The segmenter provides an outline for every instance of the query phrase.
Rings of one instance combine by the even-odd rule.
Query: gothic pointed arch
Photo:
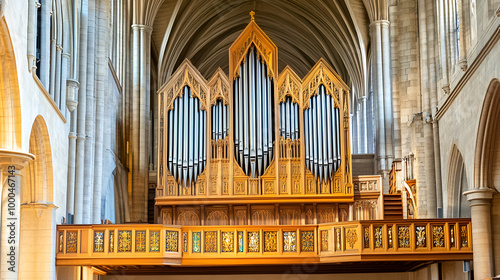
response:
[[[0,21],[0,49],[2,53],[0,57],[0,143],[0,149],[19,150],[22,148],[21,139],[21,116],[20,97],[16,63],[15,59],[15,55],[8,27],[4,17]]]
[[[496,188],[497,191],[500,190],[500,173],[495,171],[500,171],[500,162],[499,158],[500,154],[500,80],[494,78],[490,83],[484,100],[481,112],[476,143],[474,162],[474,188],[484,189],[485,188]]]
[[[447,203],[446,216],[450,218],[466,217],[470,217],[470,209],[466,197],[462,194],[469,189],[469,186],[466,173],[466,167],[462,155],[457,146],[454,143],[451,149],[448,167],[447,182]]]

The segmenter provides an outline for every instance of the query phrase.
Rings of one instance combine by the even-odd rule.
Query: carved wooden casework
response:
[[[165,224],[191,225],[244,224],[311,224],[321,222],[331,222],[348,220],[349,205],[355,201],[352,181],[349,127],[349,88],[322,58],[302,80],[289,66],[278,74],[278,51],[276,46],[255,22],[253,18],[229,49],[229,76],[219,68],[208,82],[187,59],[182,63],[166,85],[158,91],[160,111],[158,151],[158,185],[156,195],[156,204],[159,209],[158,222]],[[267,68],[267,77],[271,83],[271,92],[274,128],[273,156],[268,165],[259,177],[250,176],[238,162],[235,156],[235,140],[233,134],[235,127],[234,105],[235,99],[233,82],[241,76],[240,69],[250,51],[255,53],[257,60]],[[206,111],[206,166],[195,182],[186,187],[175,180],[167,166],[168,135],[168,112],[173,109],[175,99],[181,96],[184,85],[191,87],[191,97],[199,99],[200,109]],[[339,138],[341,155],[340,165],[329,180],[318,180],[306,166],[304,156],[304,110],[308,109],[310,99],[317,94],[319,85],[324,86],[326,94],[334,99],[334,107],[340,111],[340,134]],[[279,106],[288,100],[298,107],[298,137],[293,139],[281,137],[279,131]],[[219,102],[228,107],[228,133],[224,138],[212,140],[212,111]],[[221,206],[218,213],[208,209],[212,205]],[[215,217],[221,221],[214,222]]]

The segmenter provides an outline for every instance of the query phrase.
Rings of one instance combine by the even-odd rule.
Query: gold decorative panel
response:
[[[114,230],[113,230],[109,232],[109,252],[112,253],[114,252],[115,240],[114,236],[115,232]]]
[[[65,232],[61,231],[59,232],[58,233],[58,237],[59,235],[58,242],[58,253],[62,253],[63,252],[64,244],[64,233]]]
[[[222,242],[221,240],[222,248],[222,252],[234,252],[234,232],[222,232]]]
[[[378,227],[374,227],[374,241],[375,248],[383,248],[383,234],[382,227],[380,226],[376,226]]]
[[[212,253],[217,252],[217,231],[206,231],[204,234],[204,252],[208,253]]]
[[[248,234],[248,252],[260,252],[260,233],[257,231],[249,231]]]
[[[265,231],[264,234],[264,252],[277,252],[277,239],[278,233],[275,231]]]
[[[94,246],[93,251],[96,252],[104,252],[104,231],[95,231],[94,234]]]
[[[201,243],[200,245],[201,239],[201,232],[192,232],[192,252],[195,253],[200,253],[201,249]]]
[[[314,231],[301,231],[301,251],[304,252],[313,252],[314,250]]]
[[[123,231],[118,231],[118,252],[131,252],[132,248],[132,231],[128,230],[121,230]]]
[[[398,247],[401,248],[410,248],[410,231],[408,226],[398,226]]]
[[[335,228],[335,249],[336,251],[340,251],[341,249],[341,229],[339,228]]]
[[[159,252],[160,248],[160,232],[158,231],[150,231],[150,252]]]
[[[188,250],[188,232],[183,232],[183,252],[187,252]]]
[[[321,251],[328,251],[329,247],[328,240],[328,230],[322,230],[321,233]]]
[[[445,246],[444,231],[444,226],[438,225],[440,226],[432,226],[432,233],[433,247],[443,247]]]
[[[415,229],[416,238],[415,242],[416,240],[415,246],[416,244],[416,248],[423,248],[427,247],[426,234],[426,227],[424,226],[416,226]]]
[[[238,231],[238,252],[243,252],[244,250],[244,232],[242,231]]]
[[[138,252],[146,252],[146,231],[136,231],[135,234],[135,251]]]
[[[393,229],[391,225],[389,228],[388,226],[388,246],[389,248],[393,248]]]
[[[296,244],[297,246],[296,232],[294,231],[287,231],[283,232],[283,251],[286,252],[295,252],[297,251]]]
[[[460,225],[460,237],[461,247],[469,247],[468,244],[468,230],[466,225]]]
[[[165,230],[165,251],[170,252],[178,252],[178,237],[179,233],[176,231]]]
[[[346,249],[351,250],[356,249],[357,241],[358,243],[357,229],[355,228],[348,228],[345,230],[346,248]]]
[[[78,235],[77,231],[68,231],[66,234],[66,252],[69,253],[76,253],[77,251],[77,235]]]
[[[456,246],[455,237],[456,239],[455,233],[456,233],[455,229],[455,225],[450,225],[450,247],[456,247]]]
[[[368,227],[364,227],[364,248],[370,248],[370,228]]]

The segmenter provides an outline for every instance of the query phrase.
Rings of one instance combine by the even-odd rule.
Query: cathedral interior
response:
[[[500,278],[500,5],[500,0],[152,0],[0,0],[0,166],[1,172],[0,279],[76,279],[80,280],[143,279],[313,279],[476,280]]]

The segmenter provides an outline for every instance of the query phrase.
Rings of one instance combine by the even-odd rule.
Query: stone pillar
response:
[[[463,0],[458,0],[457,6],[458,10],[459,18],[459,26],[460,36],[459,40],[460,48],[459,65],[462,70],[466,71],[468,66],[467,61],[466,39],[465,36],[465,15],[463,5]]]
[[[40,80],[43,86],[48,90],[49,85],[50,67],[50,16],[52,6],[50,0],[41,0],[41,14],[40,49]]]
[[[105,1],[101,1],[96,9],[96,26],[95,30],[97,30],[96,51],[96,58],[95,62],[96,66],[96,116],[95,121],[96,125],[95,144],[94,175],[93,206],[93,213],[91,221],[96,224],[101,222],[101,205],[103,182],[103,166],[104,142],[104,125],[105,119],[104,115],[105,97],[112,93],[108,91],[108,46],[108,32],[107,28],[108,24],[108,20],[109,2]]]
[[[82,221],[84,223],[90,223],[92,222],[94,182],[95,168],[94,164],[95,156],[95,136],[96,132],[95,128],[96,122],[96,109],[95,105],[96,101],[95,82],[96,78],[95,71],[96,66],[95,61],[96,31],[95,27],[96,13],[95,0],[87,0],[87,16],[87,47],[85,55],[86,63],[86,90],[81,92],[86,95],[85,129],[85,139],[84,178],[83,201],[83,205],[88,210],[83,212]]]
[[[54,88],[54,100],[56,104],[61,111],[63,111],[64,106],[61,102],[61,68],[62,50],[63,52],[61,45],[56,45],[55,59],[54,72],[55,73],[54,78],[54,84],[51,85],[51,88]]]
[[[394,120],[393,115],[391,69],[390,46],[389,26],[390,22],[386,20],[375,20],[370,25],[370,32],[372,43],[372,52],[373,74],[372,78],[376,104],[375,117],[376,118],[377,130],[375,150],[377,171],[383,176],[383,181],[384,193],[388,193],[389,187],[388,175],[390,170],[393,158],[393,132]]]
[[[360,139],[360,148],[359,153],[363,154],[367,154],[368,153],[367,148],[367,137],[368,139],[367,124],[368,121],[367,116],[367,99],[366,97],[362,97],[359,99],[361,103],[360,108],[361,106],[360,115],[360,131],[359,135]]]
[[[132,211],[131,220],[135,222],[141,221],[146,222],[147,218],[148,170],[148,158],[149,114],[150,108],[149,104],[150,84],[149,78],[150,68],[150,38],[152,30],[150,26],[139,24],[132,24],[132,31],[132,108],[131,117],[132,171]]]
[[[489,278],[494,276],[493,267],[494,267],[493,256],[492,230],[491,227],[491,201],[493,197],[494,189],[483,188],[481,189],[476,189],[464,192],[463,194],[467,196],[467,198],[470,203],[472,228],[473,253],[474,279],[480,280]]]
[[[447,43],[446,36],[447,38],[446,25],[446,17],[444,0],[440,0],[437,4],[439,9],[439,32],[440,36],[439,37],[440,54],[441,62],[440,60],[442,79],[442,86],[443,90],[448,94],[450,90],[449,85],[448,72],[447,47]]]
[[[56,40],[57,39],[53,38],[50,41],[50,75],[49,88],[46,88],[53,100],[55,101],[55,91],[56,71]],[[58,106],[58,102],[55,102],[57,106]]]
[[[36,0],[28,0],[28,25],[27,46],[28,68],[30,72],[34,73],[36,66],[36,27],[37,19],[36,21],[37,15],[37,4]]]
[[[20,207],[20,203],[21,177],[22,179],[21,171],[28,163],[28,161],[33,160],[34,156],[31,154],[14,151],[3,151],[0,151],[0,177],[2,183],[1,202],[0,201],[1,208],[0,241],[1,247],[0,262],[0,271],[1,279],[18,279],[19,265]]]
[[[83,206],[84,183],[85,136],[86,125],[86,121],[85,117],[86,109],[87,65],[87,32],[88,28],[87,24],[88,10],[87,1],[83,0],[81,7],[80,35],[79,48],[79,53],[80,57],[77,65],[73,65],[75,71],[79,68],[80,93],[78,97],[77,124],[76,135],[76,162],[75,166],[76,173],[75,177],[74,214],[74,222],[77,224],[81,224],[83,220],[84,204]]]

